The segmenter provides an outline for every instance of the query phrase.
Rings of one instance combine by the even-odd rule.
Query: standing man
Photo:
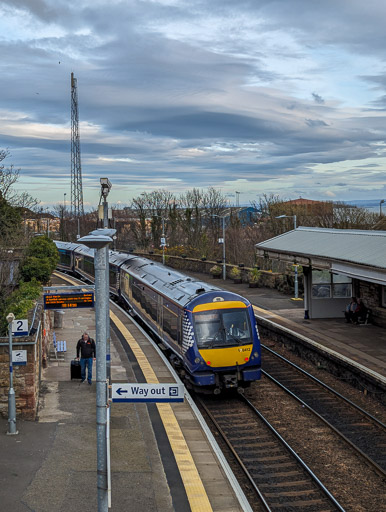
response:
[[[84,382],[86,378],[86,365],[87,367],[87,376],[88,384],[91,385],[92,379],[92,366],[96,356],[96,348],[94,340],[90,338],[87,332],[84,332],[81,338],[78,342],[76,347],[77,353],[77,358],[79,361],[79,352],[81,356],[80,360],[81,370],[81,382]]]

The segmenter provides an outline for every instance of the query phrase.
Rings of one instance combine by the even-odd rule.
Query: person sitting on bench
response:
[[[352,316],[352,321],[355,325],[359,323],[359,319],[364,320],[365,322],[367,309],[360,298],[358,298],[357,301],[357,306]]]
[[[357,301],[356,297],[352,297],[351,301],[346,307],[345,314],[346,322],[348,323],[352,322],[353,316],[357,308]]]

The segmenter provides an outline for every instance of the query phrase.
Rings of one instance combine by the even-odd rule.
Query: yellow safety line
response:
[[[269,310],[266,310],[253,305],[253,310],[258,314],[268,320],[271,319],[275,319],[280,320],[287,324],[288,326],[293,328],[294,330],[299,325],[295,322],[282,316],[276,314]],[[302,328],[312,332],[311,330],[303,326]]]
[[[211,505],[188,446],[170,404],[165,403],[156,404],[178,466],[185,488],[192,512],[201,512],[212,511]],[[110,317],[117,326],[130,346],[135,356],[148,383],[159,383],[158,379],[146,356],[137,342],[122,322],[114,313],[110,311]]]

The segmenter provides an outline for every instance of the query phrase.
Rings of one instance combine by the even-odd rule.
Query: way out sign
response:
[[[155,384],[133,383],[114,383],[112,386],[112,402],[151,402],[155,403],[160,402],[183,402],[184,398],[184,386],[181,384]]]

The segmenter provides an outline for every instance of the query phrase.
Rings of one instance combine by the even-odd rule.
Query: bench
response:
[[[372,310],[368,308],[367,308],[364,316],[362,316],[358,317],[358,324],[361,325],[368,325],[370,322],[371,324],[371,318]]]
[[[56,333],[54,331],[53,336],[53,354],[50,354],[50,359],[53,359],[58,360],[58,353],[59,353],[63,354],[63,358],[64,358],[64,354],[67,350],[66,343],[67,342],[63,340],[58,341],[56,337]]]

